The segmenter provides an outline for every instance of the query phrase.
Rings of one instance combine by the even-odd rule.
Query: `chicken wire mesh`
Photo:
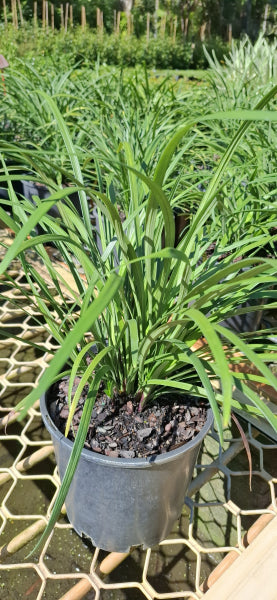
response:
[[[0,415],[7,427],[1,431],[0,474],[0,527],[1,537],[0,560],[0,595],[11,600],[18,597],[30,600],[77,600],[82,598],[100,600],[129,600],[179,598],[199,599],[203,597],[211,579],[210,575],[217,565],[239,556],[246,547],[245,534],[249,529],[253,532],[254,523],[260,516],[258,530],[277,513],[276,498],[277,470],[277,444],[249,424],[242,424],[248,437],[252,458],[252,492],[250,488],[248,460],[240,434],[234,425],[225,431],[224,445],[221,449],[216,431],[211,431],[204,443],[181,517],[175,526],[170,537],[151,549],[136,548],[128,557],[118,557],[118,563],[125,558],[116,570],[104,576],[103,560],[108,560],[107,554],[91,546],[89,540],[82,540],[73,530],[64,511],[42,550],[29,556],[46,525],[59,485],[52,444],[41,422],[38,404],[29,410],[27,417],[19,423],[12,412],[15,406],[37,383],[56,347],[52,338],[38,322],[36,313],[25,312],[22,288],[27,285],[22,274],[18,274],[13,265],[18,288],[11,290],[2,279],[2,293],[6,298],[0,309],[0,365],[1,399]],[[44,351],[28,346],[27,341],[43,343]],[[1,329],[6,331],[11,337],[1,336]],[[16,294],[16,306],[12,301]]]

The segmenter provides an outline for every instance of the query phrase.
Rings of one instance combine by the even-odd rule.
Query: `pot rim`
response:
[[[103,465],[124,468],[146,468],[160,465],[164,463],[176,460],[179,456],[202,442],[202,441],[212,426],[213,422],[213,413],[211,408],[208,408],[206,422],[198,434],[190,441],[175,449],[165,453],[142,458],[131,458],[133,459],[106,456],[92,451],[85,448],[82,449],[82,454],[88,461],[92,461]],[[63,435],[54,423],[49,413],[47,405],[46,393],[41,396],[40,401],[40,409],[42,418],[45,425],[51,435],[57,441],[67,447],[71,451],[73,447],[74,443]]]

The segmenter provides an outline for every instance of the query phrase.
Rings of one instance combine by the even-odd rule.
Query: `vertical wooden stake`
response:
[[[67,1],[65,9],[65,32],[67,32],[68,25],[69,9],[69,4]]]
[[[45,25],[47,33],[48,33],[49,20],[48,9],[48,0],[45,0]]]
[[[184,23],[184,37],[187,38],[188,32],[188,27],[189,21],[188,17],[186,17]]]
[[[42,7],[42,29],[45,29],[45,0],[43,0]]]
[[[114,10],[114,33],[116,33],[117,16],[116,10]]]
[[[73,7],[70,3],[69,12],[70,27],[72,28],[73,26]]]
[[[147,43],[149,43],[150,33],[150,14],[148,11],[147,15],[146,32],[146,37]]]
[[[205,21],[205,23],[201,25],[200,30],[200,41],[203,42],[205,41],[205,35],[206,27],[207,23]]]
[[[22,10],[21,4],[20,0],[17,0],[18,4],[19,13],[20,17],[20,20],[21,26],[24,26],[24,22]]]
[[[33,21],[34,28],[36,31],[37,27],[37,1],[35,0],[34,3]]]
[[[17,30],[18,28],[18,20],[17,7],[16,0],[14,0],[14,4],[15,20],[15,24]]]
[[[64,9],[63,4],[60,5],[61,21],[61,28],[64,28]]]
[[[52,2],[50,7],[51,15],[51,28],[53,32],[55,27],[54,12],[54,6]]]
[[[166,15],[164,15],[161,21],[160,32],[161,37],[164,38],[166,29]]]
[[[131,34],[132,24],[131,19],[131,15],[128,11],[127,16],[127,32],[130,37]]]
[[[15,29],[18,29],[18,24],[17,9],[16,0],[12,0],[12,11],[13,25]]]
[[[7,18],[6,0],[3,0],[3,7],[4,21],[6,27],[8,23]]]
[[[229,23],[228,26],[228,43],[231,44],[232,40],[232,23]]]
[[[176,40],[177,24],[177,17],[176,15],[174,20],[173,27],[173,42],[175,45]]]
[[[159,4],[159,0],[155,0],[155,4],[154,21],[154,35],[155,39],[157,37],[158,29],[158,16]]]
[[[12,20],[13,28],[14,26],[14,0],[11,0],[11,6]]]
[[[121,14],[120,10],[117,14],[117,26],[116,33],[119,34],[120,32],[120,24]]]
[[[86,25],[86,13],[85,6],[82,5],[81,10],[81,26],[83,30],[85,29]]]
[[[270,6],[268,2],[265,6],[265,10],[264,15],[262,27],[262,31],[265,35],[266,31],[267,21],[270,8]]]

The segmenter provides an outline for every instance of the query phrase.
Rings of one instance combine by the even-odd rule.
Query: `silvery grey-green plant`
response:
[[[277,44],[274,38],[270,41],[261,33],[258,38],[254,43],[246,36],[241,41],[233,40],[229,54],[224,56],[224,62],[220,62],[213,51],[210,55],[204,47],[205,55],[208,61],[210,69],[208,76],[214,92],[219,110],[226,110],[226,105],[230,108],[248,108],[255,99],[262,94],[265,94],[277,82],[277,73],[276,56]]]

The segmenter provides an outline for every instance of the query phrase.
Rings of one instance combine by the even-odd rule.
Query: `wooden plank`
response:
[[[234,548],[230,551],[208,576],[200,586],[200,590],[203,592],[207,592],[230,567],[240,556],[237,549]],[[262,514],[254,523],[243,537],[242,544],[245,549],[250,545],[272,519],[277,517],[274,513],[274,508],[272,504],[268,508],[270,512]],[[191,485],[200,478],[203,472],[195,479],[194,479]],[[226,451],[222,456],[226,455]],[[201,481],[199,488],[202,484]],[[188,599],[192,600],[192,598]]]
[[[241,555],[218,580],[203,597],[203,600],[252,600],[256,599],[267,600],[277,600],[276,570],[277,558],[277,517],[274,517],[270,522]]]

